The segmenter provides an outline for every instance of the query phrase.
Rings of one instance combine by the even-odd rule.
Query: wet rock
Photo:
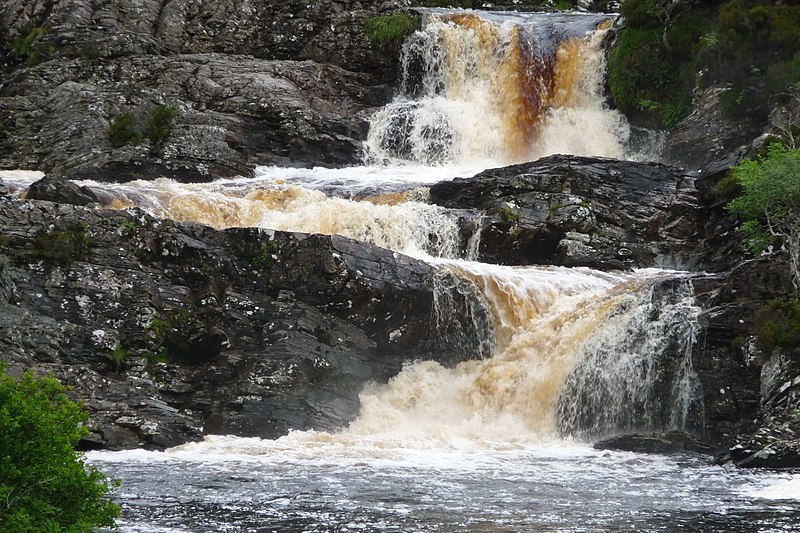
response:
[[[51,372],[69,386],[90,411],[92,436],[85,446],[164,448],[213,432],[275,438],[293,429],[331,429],[343,426],[357,414],[359,390],[369,381],[384,382],[399,372],[406,360],[430,359],[451,365],[480,352],[478,346],[465,346],[463,337],[449,339],[433,318],[434,269],[425,263],[341,237],[240,229],[217,231],[205,226],[158,221],[138,211],[120,212],[4,197],[0,201],[0,355],[13,371]]]
[[[552,264],[612,269],[652,266],[687,267],[693,263],[698,244],[697,230],[701,207],[697,200],[692,178],[664,165],[556,155],[533,162],[485,171],[470,180],[458,179],[437,184],[431,188],[431,201],[445,207],[483,210],[486,215],[481,232],[480,257],[485,261],[506,264]]]
[[[26,195],[27,199],[40,200],[78,205],[88,205],[98,201],[97,196],[89,188],[80,186],[70,181],[67,181],[55,176],[46,176],[40,180],[31,184]]]
[[[16,72],[0,91],[0,122],[13,123],[13,134],[0,141],[0,166],[44,169],[70,177],[117,181],[168,176],[184,181],[209,181],[213,176],[248,175],[255,164],[316,164],[339,165],[354,162],[360,155],[360,140],[366,136],[367,124],[361,114],[367,107],[380,104],[389,96],[384,87],[370,84],[368,75],[351,73],[338,67],[309,62],[270,61],[238,56],[196,55],[188,56],[138,56],[118,59],[113,65],[78,59],[68,62],[54,61]],[[177,116],[159,143],[142,135],[159,104],[174,107]],[[112,144],[110,136],[114,123],[127,113],[134,117],[128,137]]]
[[[681,452],[711,453],[713,450],[710,446],[691,435],[680,431],[670,431],[662,434],[643,434],[637,433],[615,436],[600,441],[594,444],[594,449],[628,451],[640,453],[652,453],[663,454]]]

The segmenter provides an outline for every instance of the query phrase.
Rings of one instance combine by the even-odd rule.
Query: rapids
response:
[[[703,412],[691,358],[699,327],[697,306],[685,273],[651,270],[623,274],[552,267],[501,267],[474,262],[480,232],[465,237],[463,227],[478,227],[480,213],[447,210],[427,203],[427,184],[472,175],[482,169],[557,153],[632,158],[649,157],[632,149],[630,129],[621,115],[606,106],[603,97],[604,60],[601,45],[613,17],[606,15],[530,15],[427,10],[424,27],[409,39],[403,50],[401,84],[396,100],[373,115],[362,167],[338,169],[258,168],[254,177],[220,180],[207,184],[181,184],[165,179],[117,184],[86,182],[107,209],[140,208],[157,217],[203,223],[219,228],[250,226],[279,230],[339,234],[425,259],[489,312],[491,324],[473,322],[482,349],[452,369],[430,361],[411,361],[388,383],[374,383],[361,392],[361,416],[337,432],[296,431],[276,440],[216,436],[165,451],[89,452],[87,458],[121,481],[122,531],[158,533],[216,531],[787,531],[798,526],[800,487],[797,476],[711,466],[705,458],[682,454],[663,456],[593,450],[590,443],[598,437],[631,430],[695,429]],[[38,175],[6,172],[4,182],[20,194]],[[436,321],[451,313],[471,313],[438,297]]]

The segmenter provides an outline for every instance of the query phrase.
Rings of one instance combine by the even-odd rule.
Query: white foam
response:
[[[800,474],[794,474],[792,475],[782,475],[770,481],[768,485],[749,491],[749,494],[754,497],[773,500],[789,500],[800,501]]]

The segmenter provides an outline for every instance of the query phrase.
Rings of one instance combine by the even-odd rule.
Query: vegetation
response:
[[[180,115],[176,107],[164,105],[159,105],[151,112],[147,120],[144,131],[144,136],[148,138],[154,145],[161,145],[167,138],[171,132],[173,122]]]
[[[122,343],[118,343],[113,349],[109,351],[108,356],[115,370],[118,372],[125,366],[125,362],[133,355]]]
[[[730,92],[723,96],[723,106],[728,113],[737,116],[744,112],[767,113],[767,103],[784,97],[794,89],[800,89],[800,5],[781,5],[765,0],[733,0],[693,3],[673,3],[654,0],[627,0],[621,8],[628,25],[623,31],[609,59],[609,83],[616,106],[646,121],[660,121],[669,127],[690,112],[691,92],[696,82],[706,86],[714,84],[730,86]]]
[[[137,128],[137,119],[135,114],[131,112],[125,112],[113,120],[109,129],[108,136],[108,140],[112,147],[117,148],[121,147],[127,144],[140,144],[143,140],[143,135]]]
[[[756,338],[756,345],[763,354],[770,356],[779,350],[793,359],[800,361],[800,300],[794,299],[783,300],[777,298],[758,311],[754,318]]]
[[[193,350],[189,332],[196,330],[196,319],[188,309],[173,309],[165,312],[163,316],[153,318],[147,328],[148,334],[155,350],[154,354],[147,357],[149,363],[166,362],[174,358],[191,358]]]
[[[373,42],[384,46],[393,45],[397,45],[403,42],[410,34],[419,29],[421,23],[419,17],[413,16],[402,12],[398,12],[390,15],[373,17],[369,19],[365,22],[365,31],[367,35]]]
[[[85,224],[75,224],[62,231],[51,231],[38,235],[34,240],[31,257],[37,259],[52,260],[67,265],[77,260],[88,260],[93,244]]]
[[[117,148],[130,144],[139,145],[147,139],[155,146],[160,146],[170,135],[174,121],[180,114],[176,107],[165,105],[158,105],[142,122],[134,112],[125,112],[115,118],[110,125],[108,133],[108,140],[112,147]]]
[[[744,221],[741,228],[748,236],[749,243],[756,254],[762,251],[779,238],[788,251],[795,289],[800,290],[800,190],[800,150],[788,148],[778,143],[771,145],[767,155],[757,160],[742,161],[731,170],[734,179],[742,186],[743,194],[729,203],[727,209]]]
[[[33,48],[34,42],[45,34],[44,28],[39,26],[29,26],[21,32],[21,33],[12,43],[12,47],[13,53],[17,58],[26,60],[27,66],[34,66],[43,60],[39,52]]]
[[[271,240],[266,240],[254,237],[243,236],[231,240],[231,251],[239,257],[249,262],[252,267],[259,270],[269,267],[274,261],[272,256],[278,249],[277,243]]]
[[[73,447],[89,432],[85,425],[89,415],[78,404],[68,399],[63,386],[53,378],[37,378],[27,372],[20,381],[15,381],[0,367],[0,503],[0,530],[11,533],[58,532],[82,533],[91,531],[96,527],[111,527],[119,513],[119,507],[111,501],[109,495],[114,485],[96,468],[85,464],[82,457]]]

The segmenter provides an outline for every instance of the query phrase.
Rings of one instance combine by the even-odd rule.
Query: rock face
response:
[[[0,168],[27,168],[113,180],[166,176],[195,181],[250,172],[255,164],[342,165],[359,160],[360,141],[366,136],[366,110],[390,99],[397,52],[371,44],[362,27],[367,18],[399,9],[402,3],[363,4],[357,1],[289,2],[201,2],[193,0],[95,2],[87,0],[21,2],[9,0],[0,5],[0,57],[4,57],[0,101]],[[120,143],[109,142],[110,124],[127,112],[137,117],[133,129],[144,130],[157,105],[172,106],[179,111],[164,140]]]
[[[431,201],[445,207],[467,209],[483,209],[486,215],[481,232],[480,256],[483,261],[505,264],[552,264],[568,266],[587,266],[600,269],[657,266],[690,267],[700,243],[696,233],[700,209],[692,179],[667,166],[605,159],[555,155],[532,162],[486,171],[468,180],[458,179],[431,187]]]
[[[693,99],[693,112],[672,128],[667,134],[665,160],[685,168],[689,171],[701,170],[705,172],[728,168],[746,156],[751,143],[768,128],[768,122],[762,113],[751,113],[746,110],[726,111],[720,99],[731,88],[727,87],[712,87],[696,90]]]
[[[347,423],[356,413],[360,388],[369,380],[384,381],[398,372],[406,359],[424,358],[453,363],[465,356],[460,337],[451,344],[433,330],[433,272],[427,264],[343,238],[239,229],[220,232],[204,226],[159,222],[139,212],[112,212],[4,197],[0,201],[0,351],[12,371],[54,372],[90,410],[92,435],[85,444],[116,449],[141,446],[161,449],[198,437],[202,432],[277,437],[292,429],[330,429]]]

